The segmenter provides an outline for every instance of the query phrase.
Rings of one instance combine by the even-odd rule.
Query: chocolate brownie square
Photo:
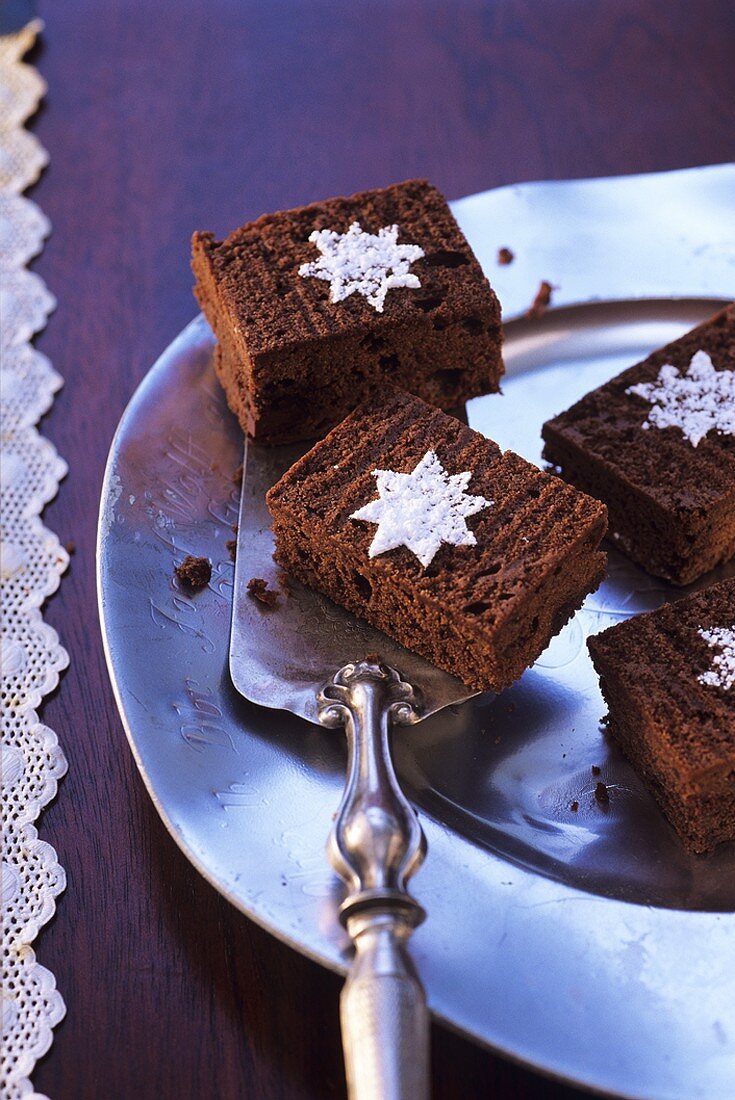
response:
[[[211,233],[194,233],[192,266],[196,277],[195,293],[218,340],[215,367],[229,403],[245,431],[260,442],[275,443],[321,437],[386,379],[445,409],[459,406],[470,398],[498,389],[502,370],[500,305],[442,195],[426,181],[416,180],[260,217],[218,242]]]
[[[589,394],[543,426],[544,457],[558,468],[562,477],[607,503],[611,535],[617,546],[651,573],[683,586],[735,555],[735,308],[734,304]]]
[[[521,676],[604,576],[605,555],[597,549],[607,526],[604,506],[467,427],[408,393],[393,390],[359,408],[297,462],[267,494],[276,542],[275,560],[287,571],[478,690],[501,690]]]
[[[735,579],[717,584],[653,612],[639,615],[588,639],[588,645],[609,710],[608,732],[649,786],[660,805],[688,848],[704,853],[722,841],[735,839]]]

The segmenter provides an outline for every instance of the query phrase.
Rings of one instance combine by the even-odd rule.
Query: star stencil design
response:
[[[430,449],[409,475],[388,470],[374,470],[379,498],[370,502],[351,515],[351,519],[378,523],[378,528],[369,549],[370,559],[400,546],[406,546],[419,560],[424,567],[428,566],[443,543],[455,545],[476,545],[476,536],[466,525],[466,518],[492,505],[494,501],[465,493],[472,476],[471,472],[448,474],[435,452]]]
[[[626,394],[635,394],[650,402],[652,407],[642,428],[647,431],[651,426],[659,428],[677,427],[695,448],[712,429],[722,434],[735,435],[735,371],[715,369],[709,355],[700,349],[692,356],[687,373],[683,375],[671,364],[662,366],[655,382],[637,384],[626,389]]]
[[[721,650],[712,658],[712,668],[698,677],[699,682],[705,685],[730,690],[735,686],[735,625],[731,628],[723,627],[716,627],[709,630],[701,629],[697,632],[708,644],[710,648]]]
[[[389,289],[397,287],[419,288],[421,284],[417,276],[409,272],[410,264],[426,255],[418,245],[398,244],[397,239],[399,229],[397,224],[381,228],[377,235],[364,232],[358,222],[354,222],[344,234],[329,229],[315,230],[309,237],[309,241],[315,244],[321,254],[317,260],[300,265],[298,273],[301,277],[313,277],[330,282],[330,300],[336,303],[356,292],[364,296],[377,312],[383,312],[385,298]]]

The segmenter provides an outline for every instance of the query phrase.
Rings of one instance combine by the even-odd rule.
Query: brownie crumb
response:
[[[231,531],[232,531],[234,535],[238,535],[239,525],[236,523],[231,525]]]
[[[243,466],[241,463],[237,468],[232,475],[232,479],[233,483],[237,486],[241,486],[243,479]]]
[[[68,555],[71,556],[76,553],[76,546],[75,542],[70,540],[65,543],[64,547]]]
[[[269,607],[275,607],[278,600],[278,593],[269,588],[267,581],[261,578],[251,578],[247,584],[247,590],[250,596]]]
[[[555,289],[548,281],[543,280],[540,284],[539,288],[532,304],[526,312],[525,316],[530,319],[540,318],[545,312],[551,302],[552,291]]]
[[[211,564],[206,557],[198,557],[191,555],[187,555],[181,564],[175,566],[174,571],[177,578],[182,585],[192,591],[197,591],[206,587],[210,580],[212,571]]]
[[[599,766],[593,765],[591,768],[591,772],[593,776],[598,776],[601,774],[601,770]]]
[[[570,810],[575,813],[578,812],[579,806],[579,804],[577,800],[572,801],[572,802],[570,806]]]
[[[512,263],[515,257],[513,251],[507,247],[502,247],[498,249],[497,258],[498,265],[506,266]]]
[[[228,552],[231,562],[235,562],[236,558],[237,546],[237,539],[230,539],[226,541],[226,548]]]
[[[609,803],[609,795],[607,787],[603,782],[599,781],[596,786],[594,794],[596,802],[602,806],[607,806]]]

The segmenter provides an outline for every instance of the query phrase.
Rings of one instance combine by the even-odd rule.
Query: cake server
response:
[[[328,842],[329,860],[348,888],[339,916],[355,947],[353,963],[341,996],[340,1014],[348,1088],[351,1100],[425,1100],[429,1091],[429,1020],[425,994],[406,947],[413,931],[426,915],[406,886],[425,856],[426,842],[416,814],[399,786],[390,754],[391,728],[415,723],[472,695],[466,686],[319,594],[282,575],[272,558],[274,543],[264,494],[305,451],[305,445],[265,447],[246,442],[237,544],[229,670],[235,687],[246,699],[265,707],[287,710],[311,722],[346,731],[348,746],[347,782]],[[273,608],[255,600],[246,587],[250,578],[261,578],[279,596]]]

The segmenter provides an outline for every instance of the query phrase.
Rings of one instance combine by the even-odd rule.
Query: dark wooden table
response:
[[[34,1074],[36,1087],[56,1100],[154,1100],[338,1098],[345,1094],[336,1015],[340,981],[287,948],[236,912],[195,873],[161,825],[134,766],[113,701],[100,641],[94,583],[95,525],[102,471],[111,437],[124,405],[154,359],[195,313],[188,263],[189,236],[195,227],[223,232],[262,212],[423,174],[453,197],[520,180],[641,172],[723,161],[735,157],[735,9],[729,0],[494,0],[259,0],[67,0],[62,4],[40,1],[46,32],[33,56],[51,89],[34,127],[52,159],[34,196],[53,221],[54,235],[36,266],[60,301],[40,344],[67,380],[43,428],[69,462],[71,474],[46,514],[49,525],[77,547],[71,570],[47,612],[71,653],[72,666],[43,713],[62,739],[71,769],[40,827],[68,870],[69,885],[55,919],[36,944],[42,961],[55,972],[69,1010],[50,1053]],[[436,1098],[566,1098],[583,1094],[537,1077],[436,1026],[432,1039]]]

